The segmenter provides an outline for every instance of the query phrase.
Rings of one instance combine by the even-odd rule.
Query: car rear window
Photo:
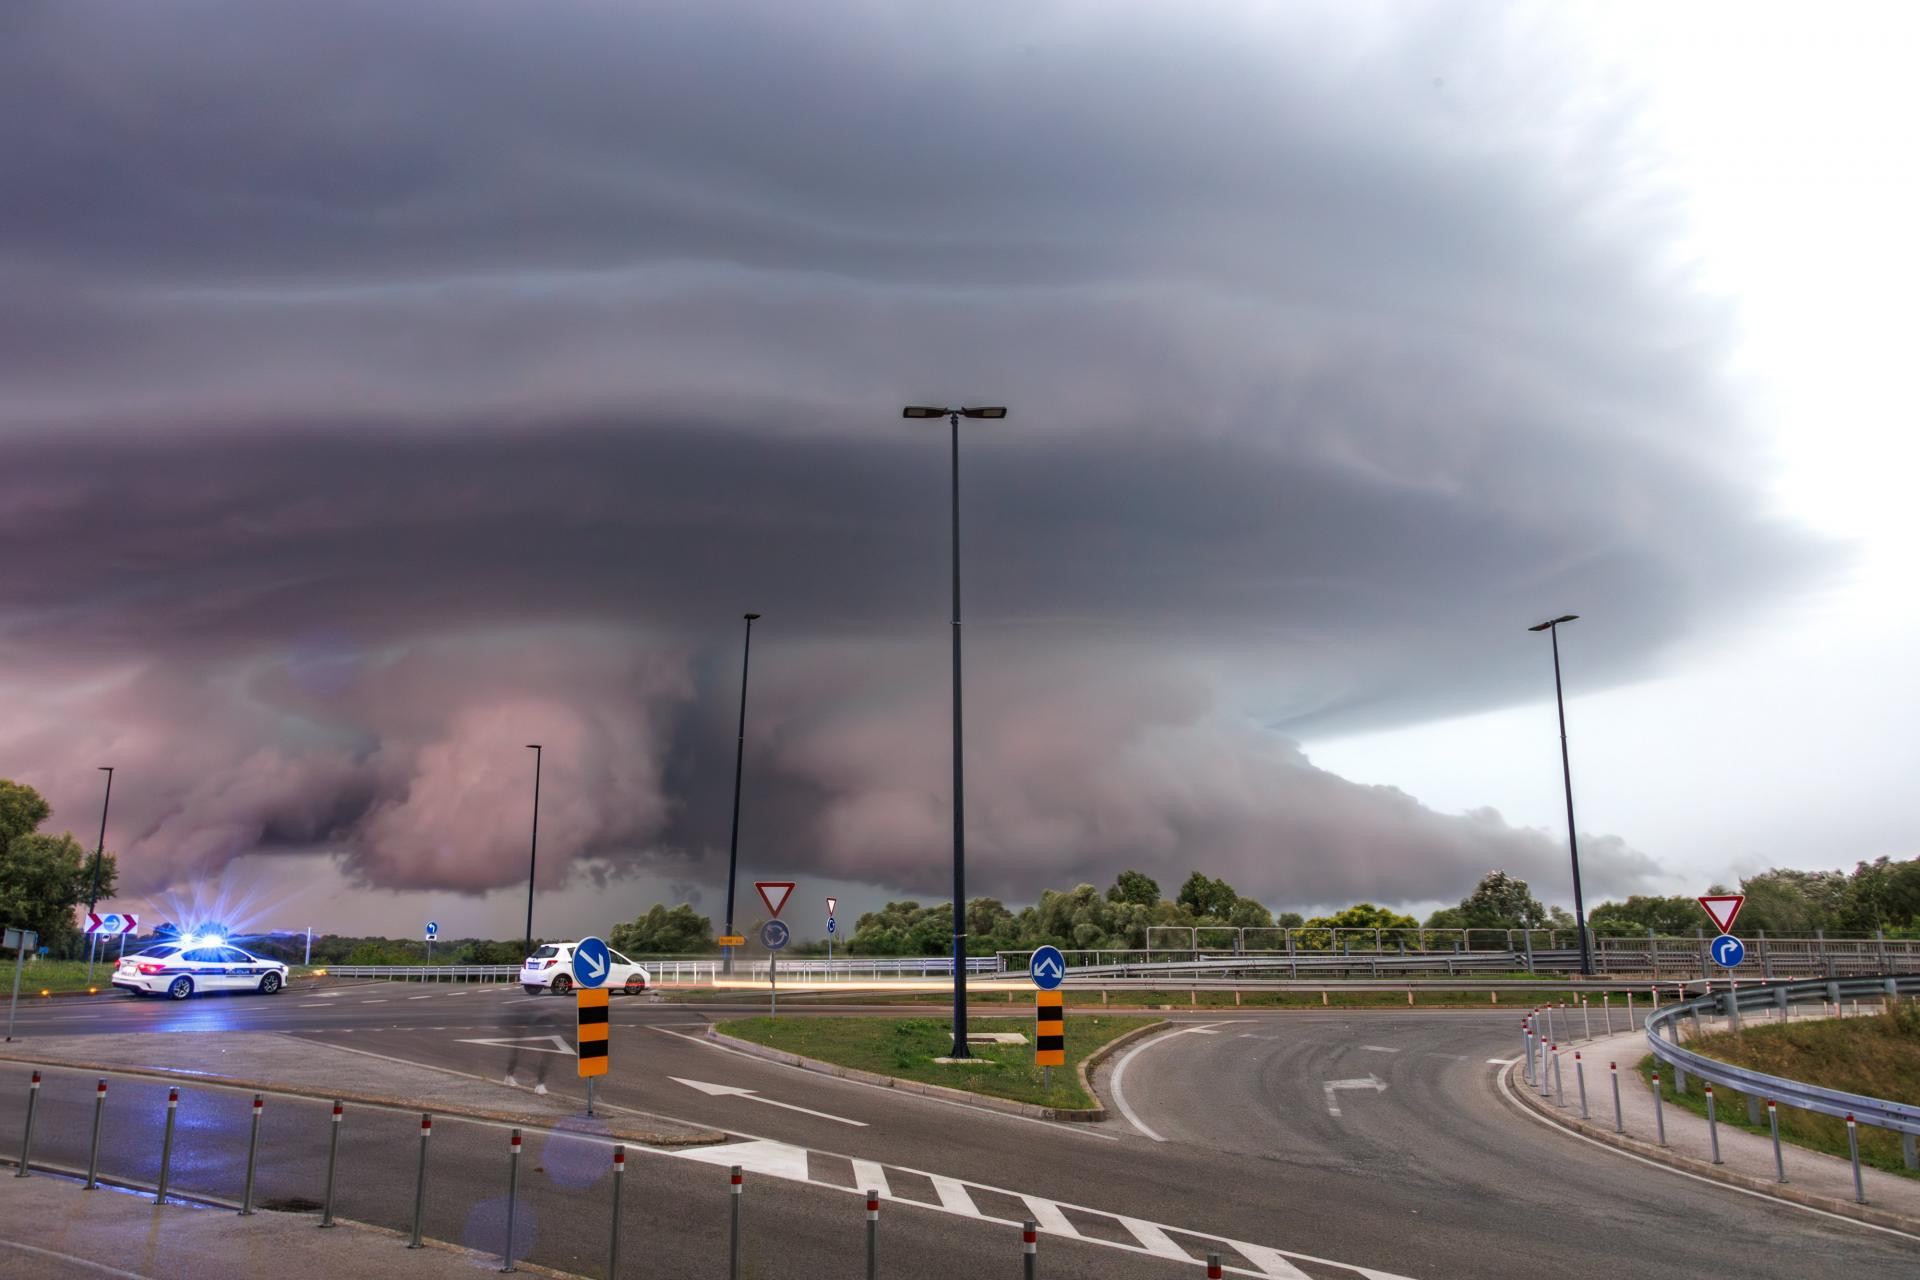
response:
[[[173,946],[163,946],[141,952],[131,958],[140,959],[153,959],[157,960],[170,958],[178,953],[181,948]]]
[[[536,959],[544,959],[556,957],[561,953],[557,945],[548,944],[540,947],[533,952],[531,958]]]

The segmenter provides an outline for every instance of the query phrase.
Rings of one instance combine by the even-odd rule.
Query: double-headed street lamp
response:
[[[967,926],[964,872],[964,804],[962,747],[962,692],[958,425],[960,418],[1003,419],[1007,412],[1005,406],[964,408],[909,406],[902,411],[904,419],[948,418],[951,427],[952,625],[953,904],[953,1041],[950,1057],[969,1058],[965,991]]]
[[[726,903],[725,936],[734,936],[734,914],[744,746],[744,728],[747,700],[747,689],[752,623],[763,615],[749,611],[743,615],[746,624],[743,651],[742,679],[736,749],[736,774],[734,787]],[[733,971],[734,946],[728,945],[723,948],[725,972],[730,976]]]
[[[1592,957],[1585,919],[1571,789],[1570,770],[1560,666],[1557,642],[1557,626],[1577,619],[1579,615],[1568,614],[1531,626],[1528,631],[1549,633],[1552,645],[1560,739],[1576,921],[1580,952],[1581,974],[1592,976]]]

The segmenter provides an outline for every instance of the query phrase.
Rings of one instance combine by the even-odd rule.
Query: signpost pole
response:
[[[38,936],[34,931],[19,929],[8,929],[5,938],[16,946],[16,964],[10,1001],[6,1040],[12,1042],[18,996],[25,953],[31,947],[37,944]]]

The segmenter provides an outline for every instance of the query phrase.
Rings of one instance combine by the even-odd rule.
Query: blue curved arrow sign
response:
[[[1050,991],[1058,988],[1063,982],[1066,968],[1064,956],[1057,947],[1046,945],[1037,949],[1030,958],[1029,971],[1031,979],[1039,989]]]
[[[1729,934],[1723,934],[1715,938],[1711,946],[1711,953],[1716,963],[1722,967],[1733,968],[1741,964],[1744,959],[1745,949],[1742,940]]]
[[[760,935],[763,946],[770,951],[776,951],[785,947],[790,939],[790,929],[782,922],[776,919],[767,921],[762,927]]]
[[[588,937],[581,940],[574,949],[571,964],[572,973],[577,985],[586,988],[602,987],[610,973],[611,958],[608,946],[604,941],[596,937]]]

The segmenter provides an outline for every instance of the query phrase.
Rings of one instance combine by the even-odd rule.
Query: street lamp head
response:
[[[948,415],[949,411],[946,407],[914,406],[909,406],[903,409],[903,418],[912,419],[923,419],[942,418]]]
[[[1578,619],[1579,615],[1567,614],[1530,627],[1528,631],[1537,632],[1548,630],[1562,623],[1570,622]]]
[[[743,615],[744,619],[750,622],[751,621],[760,619],[763,615],[755,612],[748,612]]]
[[[527,749],[541,750],[541,744],[526,744]]]
[[[113,766],[98,766],[97,771],[113,772],[114,768]]]
[[[990,419],[1004,419],[1008,413],[1005,406],[963,408],[959,410],[961,415],[969,418]]]

